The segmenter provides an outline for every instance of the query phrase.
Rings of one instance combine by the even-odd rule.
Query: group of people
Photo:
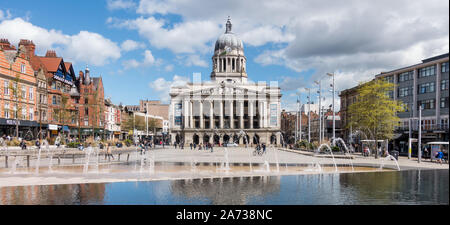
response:
[[[266,153],[266,146],[263,142],[262,144],[257,144],[255,148],[255,150],[256,152],[261,154],[261,155],[265,153]]]
[[[208,142],[209,143],[203,144],[205,143],[199,143],[198,145],[195,143],[190,143],[190,149],[192,150],[196,150],[198,147],[198,150],[211,150],[209,151],[213,152],[214,144],[212,144]]]

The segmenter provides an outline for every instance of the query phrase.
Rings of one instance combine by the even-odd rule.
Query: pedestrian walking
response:
[[[107,147],[106,156],[108,157],[108,161],[110,161],[110,158],[111,156],[114,161],[114,156],[112,154],[112,150],[110,144],[108,144]]]

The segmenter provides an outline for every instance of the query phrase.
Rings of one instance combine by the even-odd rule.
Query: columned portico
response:
[[[170,93],[171,99],[170,125],[171,133],[181,137],[173,140],[184,140],[185,147],[192,143],[201,143],[205,142],[221,144],[228,142],[235,142],[239,144],[250,143],[248,144],[263,143],[270,144],[270,138],[274,140],[273,135],[277,136],[276,143],[279,144],[280,119],[281,95],[279,87],[270,86],[263,82],[247,83],[246,61],[241,40],[231,32],[231,22],[227,21],[225,33],[217,41],[212,59],[213,67],[211,74],[211,82],[202,82],[188,83],[181,86],[171,87]]]

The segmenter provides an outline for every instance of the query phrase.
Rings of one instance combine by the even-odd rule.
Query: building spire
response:
[[[226,32],[224,33],[231,33],[232,27],[231,20],[230,22],[230,17],[229,15],[227,20],[226,27]]]

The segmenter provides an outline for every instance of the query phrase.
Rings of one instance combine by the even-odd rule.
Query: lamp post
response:
[[[310,95],[310,90],[309,88],[305,88],[308,92],[308,98],[307,96],[308,102],[308,142],[309,144],[311,140],[310,139],[310,106],[311,102]]]
[[[327,75],[332,77],[332,85],[331,85],[333,89],[332,90],[333,94],[332,103],[333,119],[333,126],[332,131],[333,139],[335,139],[335,86],[334,77],[334,73],[327,73]]]
[[[420,105],[419,108],[419,122],[418,126],[419,124],[418,135],[418,163],[422,162],[421,161],[422,154],[421,149],[421,120],[422,109],[422,105]]]
[[[299,92],[299,98],[297,104],[298,102],[298,114],[300,118],[299,119],[299,139],[301,142],[302,138],[302,116],[300,107],[301,105],[301,95]]]
[[[314,81],[315,83],[319,85],[319,90],[317,92],[319,95],[319,145],[322,141],[321,136],[321,123],[322,119],[320,109],[321,111],[321,82],[320,80],[318,81]]]
[[[409,131],[409,142],[410,144],[411,143],[412,133],[411,127],[412,111],[413,104],[411,103],[410,102],[410,107],[409,109],[411,113],[410,114],[410,118],[408,119]],[[408,145],[408,159],[411,159],[412,148],[411,144]]]

